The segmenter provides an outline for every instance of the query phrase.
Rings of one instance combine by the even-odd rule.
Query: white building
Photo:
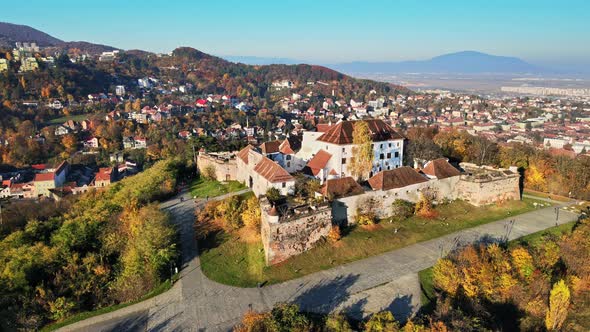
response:
[[[352,175],[347,167],[353,157],[353,132],[355,121],[342,121],[329,127],[323,132],[304,132],[303,137],[302,148],[296,157],[309,161],[308,166],[314,176],[318,177],[322,182],[326,180],[330,174],[335,177],[346,177]],[[373,168],[368,176],[372,176],[381,171],[394,169],[402,166],[403,158],[403,137],[382,120],[370,119],[372,120],[364,120],[368,125],[373,143]],[[317,156],[320,151],[324,151]]]
[[[268,189],[276,187],[282,195],[286,195],[293,191],[295,183],[295,179],[283,168],[279,164],[265,156],[252,146],[248,146],[237,153],[237,170],[236,179],[252,189],[256,196],[265,195]]]
[[[115,89],[116,94],[117,96],[121,96],[125,95],[126,92],[125,87],[126,86],[121,85],[117,85]]]

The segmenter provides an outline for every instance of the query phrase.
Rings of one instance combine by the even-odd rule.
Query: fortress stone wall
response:
[[[237,180],[237,162],[234,153],[226,153],[215,154],[217,153],[199,153],[197,157],[197,167],[199,172],[203,172],[206,168],[212,166],[215,170],[216,180],[222,182],[229,181],[233,181]]]
[[[456,187],[458,198],[462,199],[474,205],[478,206],[490,204],[500,201],[520,199],[520,188],[519,186],[520,176],[515,169],[495,169],[484,166],[477,166],[473,164],[463,163],[460,166],[466,171],[459,177],[461,178]]]
[[[426,190],[434,194],[436,201],[454,200],[459,199],[466,201],[473,205],[478,206],[490,204],[501,201],[520,199],[519,180],[520,176],[515,169],[496,169],[484,166],[479,166],[462,162],[461,167],[466,171],[460,175],[442,179],[430,179],[429,181],[395,189],[387,190],[367,191],[363,194],[336,199],[332,203],[332,211],[335,223],[354,223],[358,208],[366,204],[367,200],[373,200],[376,207],[374,211],[378,218],[388,218],[391,214],[391,205],[397,198],[416,203],[420,198],[420,192]]]
[[[279,216],[276,209],[272,208],[270,204],[266,198],[261,198],[260,202],[261,210],[261,235],[265,253],[266,265],[274,265],[310,249],[320,240],[328,235],[332,226],[332,212],[330,206],[326,204],[316,207],[315,210],[310,210],[299,215],[287,217]]]

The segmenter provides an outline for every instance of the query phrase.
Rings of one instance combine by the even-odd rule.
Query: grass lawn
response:
[[[508,242],[508,247],[511,248],[520,245],[533,247],[539,244],[545,236],[551,234],[555,235],[570,234],[576,222],[572,222],[556,226],[534,233],[525,236]],[[422,292],[421,295],[421,300],[422,308],[425,308],[425,311],[429,311],[435,298],[435,292],[432,278],[433,270],[432,266],[418,273]]]
[[[571,199],[567,197],[558,195],[541,192],[528,189],[524,189],[524,194],[525,194],[536,197],[543,198],[549,198],[556,201],[567,202],[571,201]]]
[[[382,253],[458,231],[530,211],[536,208],[532,204],[536,200],[526,199],[522,201],[512,201],[497,205],[482,207],[475,207],[463,201],[458,201],[437,207],[440,216],[434,219],[426,219],[415,216],[402,222],[391,222],[384,220],[370,230],[360,227],[355,227],[342,231],[344,235],[341,240],[334,244],[326,242],[318,244],[315,248],[275,266],[266,267],[261,243],[246,243],[239,240],[239,235],[219,232],[200,241],[201,255],[201,267],[206,276],[213,280],[225,284],[246,287],[252,287],[261,282],[276,283],[292,279],[315,272]]]
[[[67,121],[70,120],[79,121],[77,122],[82,121],[88,118],[90,116],[87,114],[82,114],[78,115],[75,115],[65,116],[57,118],[52,119],[47,122],[50,124],[62,124]]]
[[[173,283],[169,278],[166,281],[162,283],[150,292],[146,294],[138,300],[125,303],[122,303],[107,307],[102,308],[92,311],[82,312],[69,317],[63,320],[64,321],[57,322],[47,325],[40,330],[42,332],[54,331],[62,327],[96,316],[112,312],[143,301],[163,293],[168,290],[172,287]],[[179,277],[175,275],[173,278],[175,280]]]
[[[213,180],[206,179],[201,177],[194,180],[190,185],[190,192],[192,197],[202,198],[209,197],[209,198],[229,193],[238,191],[246,188],[244,185],[237,181],[231,181],[224,183]]]

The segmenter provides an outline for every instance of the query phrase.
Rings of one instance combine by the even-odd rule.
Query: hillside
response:
[[[76,49],[89,54],[99,54],[105,51],[115,50],[116,48],[110,46],[92,43],[84,41],[63,41],[37,29],[25,25],[21,25],[4,22],[0,22],[0,48],[12,48],[15,46],[15,42],[34,42],[41,47],[50,47],[47,52],[66,51]]]
[[[10,23],[0,22],[0,47],[13,47],[15,42],[36,42],[40,47],[53,46],[64,42],[48,34],[41,31],[25,25],[19,25]]]
[[[326,95],[334,93],[334,97],[349,98],[361,98],[373,90],[380,94],[387,94],[396,91],[410,92],[406,88],[391,84],[366,80],[359,80],[322,66],[318,66],[302,64],[296,65],[286,65],[282,64],[254,66],[231,62],[199,51],[189,47],[182,47],[174,50],[171,56],[155,57],[151,56],[147,57],[148,62],[159,68],[162,74],[170,76],[179,80],[185,80],[194,84],[198,90],[239,95],[246,95],[262,97],[268,97],[267,93],[272,83],[278,80],[291,80],[295,86],[290,92],[305,93],[311,91],[309,83],[315,83],[314,90]],[[176,67],[182,70],[167,70],[162,68]]]

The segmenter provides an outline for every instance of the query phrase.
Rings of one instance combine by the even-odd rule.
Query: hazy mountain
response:
[[[500,56],[492,55],[474,51],[464,51],[462,52],[452,53],[438,56],[428,60],[418,61],[384,62],[354,62],[328,65],[328,67],[347,73],[381,73],[385,74],[406,73],[445,73],[474,74],[491,73],[495,74],[504,73],[543,73],[549,70],[531,64],[521,59],[514,57]]]
[[[304,63],[305,62],[289,58],[264,57],[252,56],[220,56],[225,60],[236,63],[241,63],[251,65],[259,65],[282,64],[287,64],[287,65]]]
[[[31,27],[25,25],[21,25],[3,22],[0,22],[0,47],[7,48],[12,48],[15,46],[15,42],[34,42],[41,47],[51,47],[56,49],[54,50],[65,50],[75,48],[91,54],[97,54],[106,51],[116,50],[116,48],[110,46],[81,41],[73,41],[65,42],[46,33]]]

